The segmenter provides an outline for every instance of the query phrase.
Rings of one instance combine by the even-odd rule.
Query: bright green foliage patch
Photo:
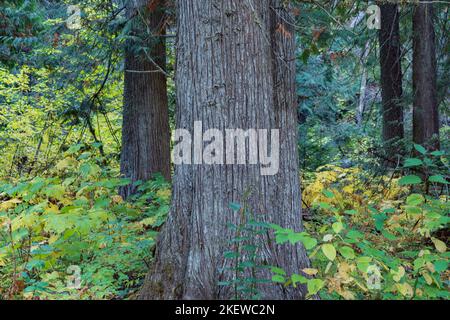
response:
[[[360,184],[354,169],[335,169],[317,173],[316,178],[309,182],[304,192],[305,204],[312,203],[312,219],[305,223],[306,232],[298,233],[274,225],[277,244],[292,243],[302,243],[308,251],[313,267],[301,270],[296,274],[288,275],[282,270],[278,268],[273,269],[273,281],[288,286],[302,284],[307,286],[309,298],[316,294],[325,299],[446,299],[450,297],[449,287],[450,273],[449,269],[450,255],[446,244],[449,224],[450,203],[448,197],[447,180],[441,175],[433,175],[437,168],[431,160],[427,161],[407,159],[405,163],[407,168],[419,167],[426,182],[416,175],[408,175],[399,179],[390,179],[391,185],[379,193],[370,190],[373,186],[359,192]],[[421,150],[422,155],[426,156],[426,150]],[[425,167],[421,166],[427,162],[431,165]],[[319,192],[320,187],[329,189]],[[430,156],[442,156],[442,153]],[[333,179],[337,175],[341,179]]]
[[[168,211],[170,192],[168,184],[161,178],[139,186],[140,193],[130,202],[125,202],[117,193],[119,187],[128,184],[127,180],[112,177],[90,153],[84,152],[85,146],[79,144],[68,151],[65,158],[57,164],[49,178],[38,177],[28,181],[20,181],[13,183],[1,183],[0,191],[0,298],[81,299],[99,299],[126,298],[139,287],[151,260],[150,250],[153,245],[157,227],[161,225]]]

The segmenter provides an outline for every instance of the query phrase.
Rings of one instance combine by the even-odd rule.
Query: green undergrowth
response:
[[[151,261],[151,251],[158,228],[163,222],[168,211],[170,191],[169,186],[161,176],[147,183],[138,183],[139,193],[127,202],[118,195],[119,188],[130,182],[116,177],[103,165],[103,160],[89,152],[84,152],[84,145],[76,145],[67,151],[64,158],[51,170],[46,178],[37,177],[24,181],[5,181],[0,184],[0,299],[125,299],[131,296],[139,287]]]

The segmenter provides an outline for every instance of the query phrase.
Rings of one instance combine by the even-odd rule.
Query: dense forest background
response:
[[[448,3],[439,0],[433,3],[346,1],[212,1],[141,1],[91,0],[83,1],[21,0],[0,2],[0,299],[59,299],[220,298],[253,299],[269,298],[376,299],[449,299],[448,245],[450,118],[449,100]],[[226,172],[180,168],[174,177],[170,157],[174,129],[189,126],[195,116],[223,101],[222,83],[213,83],[222,71],[227,85],[246,88],[240,97],[254,102],[255,123],[284,123],[282,154],[290,160],[281,164],[281,179],[261,182],[264,201],[252,197],[245,187],[228,181]],[[247,51],[264,47],[264,36],[270,37],[275,58],[260,56],[237,58],[234,49],[223,44],[224,56],[213,50],[222,37]],[[210,260],[223,262],[223,271],[198,277],[210,264]],[[228,24],[228,17],[235,19],[236,31],[223,34],[214,29]],[[233,80],[233,73],[255,78],[254,87]],[[296,216],[284,219],[287,198],[298,204],[288,204]],[[263,18],[247,21],[245,16],[252,7]],[[259,181],[238,170],[232,173],[244,181]],[[182,257],[183,252],[199,258],[199,266]],[[267,249],[266,234],[271,234],[276,249]],[[293,52],[294,58],[277,61],[277,55]],[[218,235],[225,237],[222,247],[211,244]],[[254,25],[270,24],[262,36]],[[253,204],[263,202],[267,213],[259,212]],[[278,70],[269,84],[264,79],[273,69]],[[258,68],[246,68],[245,61],[255,60]],[[230,199],[220,200],[231,189],[237,190]],[[248,32],[244,42],[232,33]],[[216,113],[203,113],[205,119],[218,119]],[[281,107],[272,110],[266,95]],[[229,114],[234,119],[240,117],[239,110]],[[204,240],[208,249],[196,249]],[[178,265],[186,274],[171,270]],[[270,259],[279,254],[279,264]],[[200,204],[187,209],[190,201]],[[208,105],[202,105],[203,91]],[[204,232],[204,238],[190,236]],[[187,248],[182,238],[192,242]]]

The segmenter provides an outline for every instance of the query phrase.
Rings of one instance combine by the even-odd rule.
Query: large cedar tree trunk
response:
[[[435,34],[433,22],[433,4],[429,3],[420,3],[415,8],[413,20],[414,41],[413,66],[414,109],[413,114],[413,138],[415,143],[426,146],[431,149],[439,149],[439,121],[437,91],[437,73],[435,39]]]
[[[402,101],[402,79],[401,56],[401,44],[399,30],[399,12],[397,4],[385,3],[380,6],[381,12],[381,29],[379,33],[380,51],[381,79],[382,105],[383,124],[382,133],[383,142],[385,147],[386,163],[389,167],[397,165],[399,155],[403,154],[403,149],[401,143],[404,136],[404,121]]]
[[[127,18],[133,20],[131,35],[143,39],[139,41],[128,40],[125,52],[125,77],[122,139],[121,172],[124,177],[129,178],[134,182],[140,180],[144,181],[150,179],[154,173],[161,173],[166,179],[170,179],[170,135],[168,111],[168,103],[166,77],[164,70],[166,61],[164,34],[164,13],[162,0],[130,0],[127,9]],[[134,192],[134,188],[130,185],[120,191],[125,198]],[[149,48],[147,54],[143,51],[143,47]],[[151,34],[148,34],[147,25]]]
[[[141,291],[140,299],[229,299],[233,297],[233,288],[229,286],[220,286],[218,282],[232,280],[235,273],[222,269],[233,266],[233,261],[224,258],[224,253],[230,250],[229,240],[235,236],[234,231],[227,227],[228,223],[239,224],[239,215],[230,210],[230,203],[245,203],[258,219],[301,231],[301,198],[298,166],[295,91],[295,39],[288,15],[282,8],[281,1],[267,0],[192,0],[177,2],[178,27],[177,76],[177,128],[190,130],[191,135],[195,121],[203,121],[203,130],[216,128],[222,131],[229,128],[280,129],[280,169],[278,174],[273,176],[261,176],[259,165],[184,165],[176,166],[174,178],[172,208],[157,245],[154,264]],[[273,240],[263,239],[264,246],[260,247],[258,264],[283,267],[288,274],[296,273],[309,264],[303,246],[278,246]],[[295,289],[273,284],[265,284],[258,287],[259,292],[265,299],[299,299],[305,297],[305,290],[301,285]],[[260,279],[271,279],[271,273],[265,269],[257,271],[256,277]],[[270,232],[263,238],[273,237]]]

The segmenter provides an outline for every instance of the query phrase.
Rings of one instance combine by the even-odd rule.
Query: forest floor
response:
[[[118,188],[128,183],[104,167],[89,154],[76,147],[68,150],[64,159],[49,171],[46,178],[38,177],[25,181],[4,181],[0,186],[0,299],[134,299],[151,262],[155,239],[168,214],[171,194],[170,185],[160,177],[146,183],[139,184],[138,194],[125,202],[118,194]],[[290,276],[274,265],[272,281],[289,285],[306,284],[310,295],[318,293],[325,299],[409,299],[414,298],[449,299],[448,240],[442,230],[448,230],[449,199],[440,192],[449,185],[442,176],[437,175],[429,179],[436,186],[434,195],[423,191],[421,178],[413,175],[402,177],[395,175],[375,177],[358,168],[345,168],[329,165],[303,175],[303,202],[306,215],[305,232],[298,234],[290,230],[275,227],[278,244],[303,242],[308,251],[313,266]]]

